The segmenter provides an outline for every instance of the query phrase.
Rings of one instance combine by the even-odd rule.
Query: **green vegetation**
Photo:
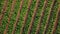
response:
[[[24,0],[24,4],[20,15],[20,19],[18,24],[16,30],[15,34],[19,34],[20,33],[20,29],[22,25],[24,17],[26,13],[28,4],[28,0]],[[20,1],[22,0],[17,0],[16,4],[15,5],[14,12],[11,18],[11,20],[9,26],[8,33],[6,34],[11,34],[13,29],[13,25],[15,21],[17,14],[20,4]],[[46,34],[51,34],[54,22],[56,17],[58,6],[58,0],[57,0],[53,10],[52,14],[49,25],[48,29]],[[7,11],[6,12],[2,21],[2,27],[0,27],[0,34],[3,34],[3,32],[5,28],[7,23],[8,15],[9,14],[12,1],[13,0],[9,0],[8,3]],[[34,23],[34,26],[33,26],[31,34],[35,34],[37,25],[39,21],[40,16],[44,2],[44,0],[41,0],[38,10],[36,16]],[[34,9],[36,2],[36,0],[33,0],[32,4],[30,8],[30,13],[29,11],[28,17],[25,28],[23,34],[27,34],[28,29],[31,19]],[[50,6],[52,2],[52,0],[49,0],[48,3],[48,5],[45,11],[45,13],[43,21],[41,26],[40,33],[41,34],[43,33],[46,22],[48,14],[49,14]],[[58,34],[60,34],[60,19],[59,22],[57,29],[55,33]],[[0,15],[1,13],[1,12],[3,5],[4,0],[0,0]]]

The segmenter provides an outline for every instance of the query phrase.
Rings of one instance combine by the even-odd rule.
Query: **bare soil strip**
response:
[[[2,20],[7,9],[8,4],[8,0],[5,0],[4,3],[2,10],[0,17],[0,27],[2,24]]]
[[[31,23],[30,21],[30,26],[29,26],[27,34],[31,34],[33,23],[34,25],[34,19],[35,19],[38,8],[40,0],[37,0],[36,3],[36,4],[33,15],[32,16]]]
[[[16,21],[15,21],[13,29],[12,34],[15,34],[16,28],[19,21],[21,11],[23,6],[24,0],[21,0],[20,7],[18,11],[18,13],[16,17]]]
[[[60,4],[57,12],[56,20],[55,20],[52,32],[52,34],[56,34],[55,33],[58,23],[60,16]]]
[[[55,4],[56,0],[52,0],[51,8],[50,8],[48,17],[46,23],[45,28],[43,34],[46,34],[47,29],[49,25],[50,17],[51,17],[53,8]]]
[[[10,21],[11,17],[13,13],[16,1],[17,0],[13,0],[12,3],[10,11],[8,18],[8,24],[7,22],[6,27],[4,31],[4,34],[7,34],[8,28]]]
[[[44,13],[48,3],[48,0],[45,0],[44,5],[42,9],[42,11],[39,22],[37,27],[36,30],[35,34],[39,34],[40,29],[41,25],[44,15]]]
[[[20,34],[22,34],[24,30],[24,26],[25,27],[28,16],[28,12],[29,13],[32,2],[32,0],[29,0],[27,10],[26,14],[24,18],[24,19],[21,29]]]

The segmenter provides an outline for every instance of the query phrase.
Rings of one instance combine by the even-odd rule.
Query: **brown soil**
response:
[[[58,22],[60,17],[60,4],[57,12],[57,14],[56,19],[54,23],[54,26],[52,30],[52,34],[55,34],[57,26],[58,26]]]
[[[30,21],[30,26],[29,26],[27,34],[31,34],[32,27],[34,23],[34,20],[36,16],[37,11],[39,4],[40,0],[37,0],[36,3],[36,4],[33,15],[32,16],[31,23]]]
[[[25,16],[24,19],[21,29],[20,34],[22,34],[24,30],[24,26],[25,27],[28,16],[29,10],[30,12],[30,7],[32,3],[32,0],[29,0],[28,5],[28,7],[26,8],[28,8]]]
[[[0,17],[0,27],[2,24],[2,20],[7,9],[8,1],[9,0],[5,0],[4,3],[2,11]]]
[[[42,11],[39,22],[37,27],[36,30],[35,34],[38,34],[40,29],[41,25],[44,15],[44,13],[48,3],[48,0],[45,0],[44,5],[42,9]]]
[[[51,8],[50,8],[48,17],[46,23],[45,28],[43,34],[46,34],[47,29],[49,26],[50,16],[51,18],[53,8],[55,4],[56,0],[52,0]]]
[[[7,34],[8,28],[10,21],[12,15],[14,10],[14,5],[15,7],[16,0],[13,0],[11,7],[11,8],[8,18],[8,24],[7,22],[6,27],[4,31],[4,34]]]
[[[15,34],[15,32],[17,25],[19,21],[20,15],[23,5],[24,0],[21,0],[20,8],[19,9],[18,13],[16,17],[16,21],[15,21],[14,25],[13,29],[14,28],[12,32],[12,34]]]

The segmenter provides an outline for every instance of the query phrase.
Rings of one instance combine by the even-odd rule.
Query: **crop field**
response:
[[[60,34],[60,0],[0,0],[0,34]]]

